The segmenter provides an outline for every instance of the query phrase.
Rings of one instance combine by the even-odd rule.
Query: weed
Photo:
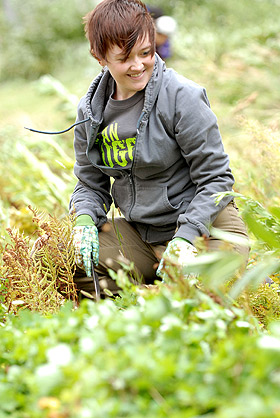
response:
[[[16,313],[19,309],[25,308],[47,314],[46,313],[57,311],[64,302],[65,298],[77,301],[77,295],[75,286],[73,280],[73,276],[75,271],[74,250],[72,243],[71,236],[72,224],[69,218],[61,221],[52,216],[36,212],[38,211],[30,208],[33,213],[33,221],[37,227],[37,233],[39,237],[31,248],[31,241],[30,237],[25,237],[16,230],[8,229],[11,241],[11,243],[6,244],[4,251],[1,275],[2,279],[1,295],[3,299],[3,303],[7,306],[8,312],[12,312]]]

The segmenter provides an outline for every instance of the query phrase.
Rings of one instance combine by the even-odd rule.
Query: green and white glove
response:
[[[193,260],[197,254],[196,248],[186,240],[182,238],[175,238],[169,242],[163,254],[156,272],[156,275],[164,281],[168,280],[168,275],[164,268],[165,264],[168,264],[168,260],[176,257],[177,263],[182,266],[187,266],[189,262]]]
[[[85,269],[86,275],[91,278],[93,272],[91,270],[91,258],[96,266],[98,265],[99,259],[99,247],[98,230],[94,223],[89,215],[81,215],[77,217],[76,224],[73,229],[73,234],[72,238],[75,251],[75,259],[76,263],[80,268]]]

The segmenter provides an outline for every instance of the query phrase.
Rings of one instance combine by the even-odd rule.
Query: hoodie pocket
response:
[[[126,218],[128,213],[132,205],[133,199],[132,191],[130,185],[127,183],[122,181],[122,182],[118,180],[115,180],[112,186],[111,193],[114,200],[114,203],[116,207],[120,208],[121,211]]]
[[[132,210],[131,214],[131,218],[136,221],[141,222],[146,222],[156,224],[165,214],[167,215],[178,210],[183,202],[175,206],[171,204],[168,198],[167,187],[165,186],[151,186],[147,187],[139,186],[136,193],[135,198],[135,203]]]

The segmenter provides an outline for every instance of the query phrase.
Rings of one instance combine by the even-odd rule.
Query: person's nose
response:
[[[133,71],[137,71],[143,69],[144,66],[142,61],[140,57],[136,56],[137,57],[134,57],[132,62],[131,64],[131,68]]]

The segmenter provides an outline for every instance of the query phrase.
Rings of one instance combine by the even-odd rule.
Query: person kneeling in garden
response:
[[[118,292],[117,284],[109,277],[108,268],[117,271],[120,267],[119,254],[134,264],[135,280],[141,278],[142,283],[149,284],[164,276],[163,259],[175,250],[183,266],[196,255],[195,240],[204,235],[209,252],[218,249],[221,242],[210,235],[209,225],[247,238],[246,229],[231,195],[227,195],[216,205],[214,194],[233,190],[234,179],[229,164],[229,158],[224,150],[215,115],[211,110],[205,89],[169,68],[155,52],[155,29],[153,21],[145,5],[140,0],[103,0],[85,18],[85,31],[90,44],[90,52],[102,67],[102,71],[93,81],[87,93],[79,103],[74,145],[76,159],[74,171],[78,181],[71,197],[70,210],[76,214],[73,238],[78,268],[74,279],[78,289],[93,293],[91,257],[98,275],[102,292],[107,288],[114,293]],[[113,200],[122,215],[112,220],[106,219]],[[234,250],[248,258],[248,247],[235,246]]]

